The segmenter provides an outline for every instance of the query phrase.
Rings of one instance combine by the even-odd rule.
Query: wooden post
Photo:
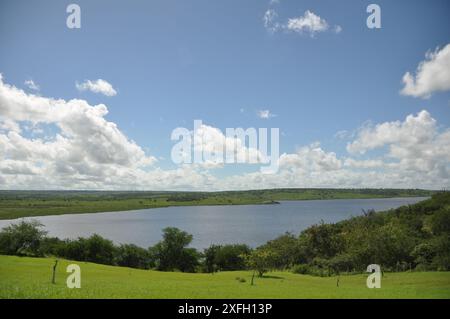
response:
[[[254,279],[256,270],[254,270],[253,273],[251,281],[251,284],[253,287],[254,283]]]
[[[52,284],[56,284],[55,278],[56,274],[56,269],[58,262],[58,260],[55,260],[55,263],[53,267],[52,282]]]

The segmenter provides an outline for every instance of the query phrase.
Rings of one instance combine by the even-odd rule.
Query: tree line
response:
[[[254,249],[244,244],[222,245],[213,245],[202,251],[189,247],[193,239],[193,235],[173,227],[165,228],[160,242],[146,249],[132,244],[115,245],[112,241],[95,234],[87,238],[69,239],[63,240],[49,236],[38,221],[21,221],[3,228],[0,232],[0,254],[30,256],[52,256],[73,260],[144,269],[154,269],[164,271],[209,272],[252,269],[260,276],[271,270],[291,270],[297,273],[326,276],[343,273],[361,272],[370,264],[379,264],[384,271],[431,270],[450,271],[450,192],[442,192],[434,195],[429,199],[414,205],[404,206],[384,212],[366,211],[363,215],[332,224],[320,223],[307,228],[298,235],[286,233]]]

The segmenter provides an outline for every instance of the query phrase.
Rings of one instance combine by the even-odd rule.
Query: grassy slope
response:
[[[275,189],[271,190],[219,192],[203,193],[199,192],[193,193],[156,192],[82,192],[70,191],[66,192],[38,191],[0,191],[0,219],[11,219],[23,217],[80,213],[88,213],[118,211],[175,206],[202,205],[229,205],[262,204],[272,201],[287,200],[334,199],[367,198],[399,197],[416,196],[430,196],[433,192],[421,190],[401,190],[351,189]],[[171,200],[174,194],[180,196],[193,196],[194,200]]]
[[[254,287],[250,285],[251,272],[247,271],[223,272],[215,274],[191,274],[149,271],[79,262],[74,262],[81,266],[81,289],[68,289],[65,285],[66,276],[65,267],[71,262],[61,259],[57,271],[57,285],[50,284],[51,272],[54,260],[49,258],[32,258],[9,256],[0,256],[0,298],[446,298],[450,298],[450,272],[434,272],[388,273],[383,277],[381,289],[368,289],[365,283],[367,275],[340,276],[340,287],[336,287],[336,277],[324,278],[281,272],[269,273],[268,278],[256,279]],[[235,277],[241,277],[247,279],[245,283],[238,282]]]

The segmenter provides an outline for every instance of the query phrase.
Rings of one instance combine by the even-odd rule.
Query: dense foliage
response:
[[[163,230],[163,238],[159,243],[146,249],[133,245],[115,245],[112,241],[105,239],[98,235],[74,240],[63,240],[48,237],[40,224],[35,221],[28,222],[22,221],[4,228],[0,233],[0,253],[9,255],[40,256],[48,255],[75,260],[146,269],[152,268],[165,271],[210,272],[231,270],[254,269],[261,277],[265,272],[275,269],[290,269],[298,273],[318,275],[324,276],[344,272],[364,271],[369,264],[379,264],[384,271],[427,270],[450,270],[450,192],[436,193],[431,199],[413,205],[405,206],[385,212],[366,211],[363,215],[333,224],[320,223],[312,226],[301,232],[299,236],[287,233],[253,250],[245,245],[212,245],[201,253],[189,247],[193,236],[179,229],[170,227]]]

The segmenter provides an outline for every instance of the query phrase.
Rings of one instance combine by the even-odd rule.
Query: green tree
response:
[[[186,247],[191,243],[193,238],[192,235],[173,227],[169,227],[164,229],[163,230],[163,240],[154,246],[151,250],[155,256],[158,262],[157,268],[160,270],[169,271],[179,270],[185,272],[193,272],[199,263],[199,253],[194,249]]]
[[[76,240],[65,240],[65,247],[61,249],[61,253],[63,257],[70,259],[81,261],[88,261],[101,264],[114,265],[114,258],[116,250],[116,247],[111,240],[106,239],[97,234],[95,234],[87,238],[79,238]]]
[[[243,255],[250,253],[251,249],[247,245],[241,244],[235,244],[233,245],[224,245],[219,247],[216,252],[214,262],[218,269],[224,271],[241,270],[246,268],[246,264]]]
[[[110,264],[110,265],[114,263],[114,256],[116,248],[111,240],[106,239],[97,234],[94,234],[86,240],[87,256],[87,260],[92,262],[104,264]]]
[[[266,243],[262,248],[272,251],[274,255],[274,266],[278,269],[286,269],[291,267],[295,264],[301,262],[305,260],[304,255],[302,251],[300,243],[297,237],[290,233],[286,233]]]
[[[0,234],[0,252],[4,254],[15,255],[19,255],[40,256],[43,254],[40,250],[41,241],[45,238],[47,232],[41,229],[43,225],[34,219],[30,221],[20,221],[20,222],[3,228]]]
[[[258,277],[262,277],[264,273],[274,269],[275,263],[275,256],[272,251],[265,249],[259,248],[254,250],[249,254],[243,256],[245,260],[248,267],[252,269],[258,273]]]
[[[304,234],[307,240],[307,243],[315,256],[323,258],[329,258],[334,256],[343,250],[344,243],[342,237],[340,233],[339,225],[326,224],[322,221],[320,224],[312,226],[305,231]]]
[[[115,259],[115,263],[120,266],[144,269],[149,269],[151,266],[151,261],[149,252],[145,249],[137,246],[133,244],[124,244],[119,246],[116,250]]]
[[[209,273],[217,272],[218,268],[216,262],[216,255],[219,250],[221,246],[219,245],[211,245],[211,246],[205,249],[203,253],[203,255],[204,261],[203,259],[204,270]]]

